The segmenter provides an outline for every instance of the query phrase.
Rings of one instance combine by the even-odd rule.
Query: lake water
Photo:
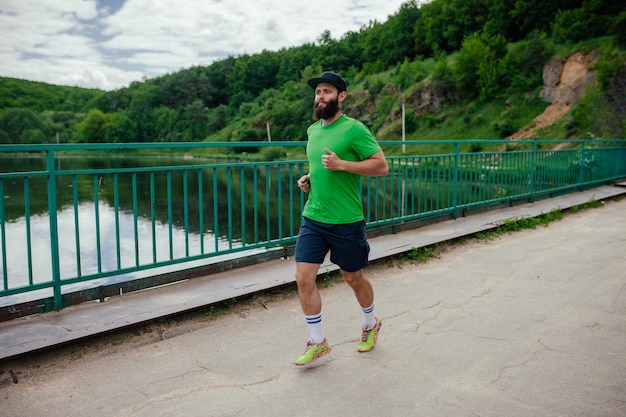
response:
[[[212,219],[215,210],[212,192],[204,197],[205,224],[201,235],[199,230],[197,201],[190,197],[187,223],[190,230],[185,234],[181,187],[173,187],[172,228],[168,223],[167,198],[163,199],[164,179],[158,178],[155,185],[157,197],[153,213],[149,196],[141,191],[135,208],[129,182],[120,181],[118,193],[118,209],[116,213],[110,177],[101,176],[98,186],[98,204],[95,205],[93,175],[86,175],[80,179],[75,192],[70,175],[57,182],[57,218],[59,234],[60,271],[63,278],[92,274],[152,263],[155,257],[159,261],[182,258],[229,248],[228,234],[222,229],[217,235],[210,229],[214,224]],[[4,180],[6,255],[8,287],[13,288],[51,280],[51,251],[46,179],[42,177],[29,179],[28,207],[25,203],[24,185],[21,179]],[[59,160],[57,169],[73,170],[189,164],[194,161],[176,159],[158,160],[123,158],[72,158]],[[200,265],[242,255],[232,254],[169,267],[99,279],[64,287],[64,292],[106,284]],[[42,158],[0,159],[0,171],[7,172],[21,171],[28,172],[44,170],[45,163]],[[0,306],[48,296],[50,289],[34,294],[21,294],[0,298]],[[238,201],[230,209],[230,215],[236,225],[241,222],[241,208]],[[136,176],[138,190],[148,190],[149,175]],[[231,235],[236,246],[242,237],[239,226]],[[77,257],[75,231],[79,227],[80,253]],[[195,190],[197,178],[189,176],[189,190]],[[258,232],[266,234],[265,224],[260,224]],[[223,198],[219,198],[218,211],[226,203]],[[225,228],[228,222],[221,218],[220,229]],[[0,259],[0,275],[4,279],[2,259]],[[205,183],[212,184],[212,178],[206,178]],[[253,216],[249,214],[246,221],[252,221]],[[75,208],[74,199],[77,194],[78,200]],[[119,266],[118,261],[118,233],[119,237]],[[31,253],[27,250],[30,239]],[[177,185],[180,178],[174,178]]]

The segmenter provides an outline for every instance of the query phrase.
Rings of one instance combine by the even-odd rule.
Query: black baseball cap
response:
[[[333,85],[338,88],[338,92],[347,91],[347,86],[346,81],[339,75],[333,72],[327,71],[322,74],[318,77],[310,79],[307,82],[309,86],[315,89],[319,83],[328,83]]]

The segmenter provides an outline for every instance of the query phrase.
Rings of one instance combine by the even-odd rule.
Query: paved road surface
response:
[[[626,416],[626,199],[566,216],[563,220],[489,241],[475,241],[454,247],[426,264],[393,264],[382,261],[368,270],[375,288],[377,313],[384,321],[377,348],[361,355],[356,351],[362,317],[348,286],[339,283],[323,290],[325,331],[334,351],[317,366],[302,370],[291,363],[302,351],[308,335],[296,296],[265,300],[265,305],[220,317],[184,332],[168,331],[148,343],[111,346],[107,351],[86,352],[76,357],[55,357],[54,352],[0,363],[0,415],[9,417],[56,416],[340,416]],[[16,371],[20,383],[10,383],[9,369]]]

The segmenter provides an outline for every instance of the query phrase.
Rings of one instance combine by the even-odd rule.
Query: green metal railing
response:
[[[304,147],[305,142],[255,143],[194,143],[58,145],[0,145],[0,163],[16,157],[45,154],[45,167],[27,171],[0,169],[0,223],[1,275],[0,298],[45,290],[51,291],[50,308],[62,309],[64,291],[72,285],[112,277],[132,280],[137,272],[159,274],[163,267],[183,268],[191,262],[208,262],[215,257],[275,247],[287,247],[295,242],[306,197],[296,186],[296,180],[308,170],[305,160],[270,162],[197,163],[195,158],[185,164],[168,165],[162,161],[145,166],[126,166],[62,169],[59,162],[73,153],[106,155],[111,151],[133,152],[146,150],[281,146],[286,147]],[[465,210],[523,199],[530,201],[543,196],[597,186],[626,177],[626,140],[600,141],[566,141],[561,149],[545,149],[551,141],[519,141],[517,150],[502,151],[500,141],[446,141],[382,142],[391,172],[387,177],[362,178],[362,186],[365,217],[369,228],[392,225],[431,216],[448,215],[453,218]],[[436,146],[446,151],[434,154],[421,154],[420,149]],[[408,145],[410,155],[391,152]],[[487,147],[490,151],[470,152]]]

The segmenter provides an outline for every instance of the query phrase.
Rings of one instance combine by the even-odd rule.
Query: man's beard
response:
[[[313,117],[316,121],[321,119],[326,120],[332,119],[336,115],[339,110],[339,104],[338,99],[330,100],[325,102],[326,106],[320,107],[316,104],[314,108]]]

